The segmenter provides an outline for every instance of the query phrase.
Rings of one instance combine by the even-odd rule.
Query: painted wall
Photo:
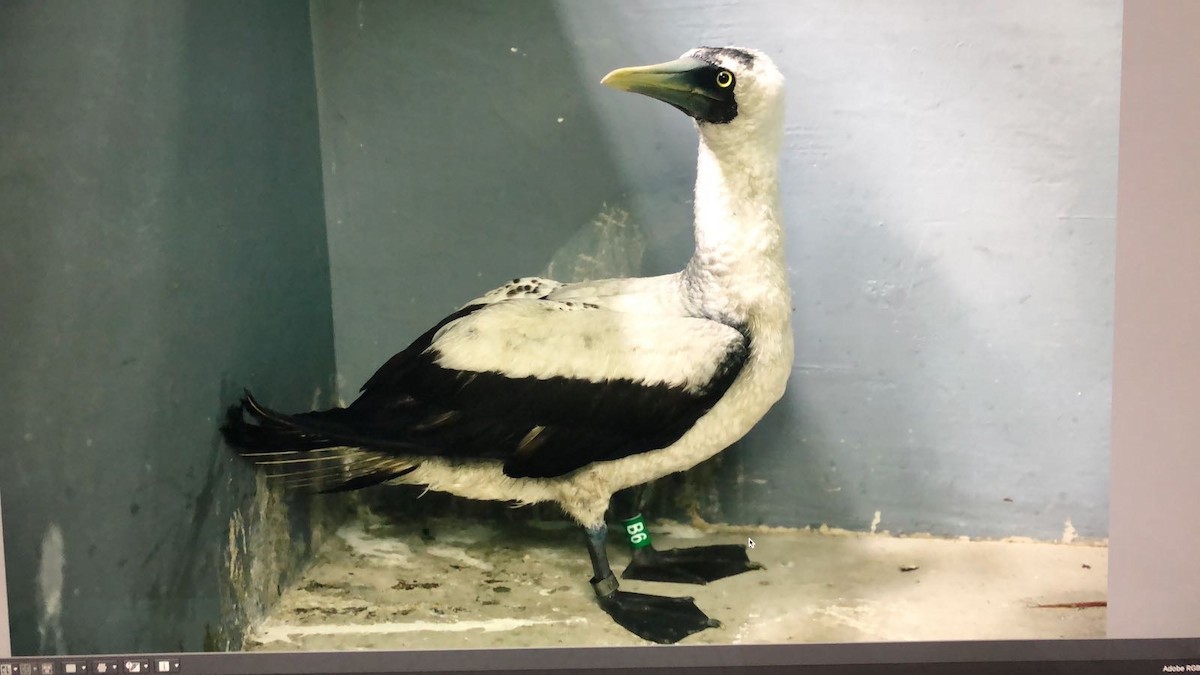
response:
[[[684,482],[666,480],[668,493],[700,495],[701,515],[714,520],[980,536],[1106,536],[1116,164],[1121,4],[1115,0],[1041,2],[671,2],[312,3],[340,392],[348,400],[376,366],[449,310],[509,277],[543,271],[556,260],[585,253],[648,273],[673,271],[688,258],[694,133],[685,119],[664,105],[601,88],[598,79],[612,67],[665,60],[699,44],[743,44],[770,52],[789,79],[789,113],[782,183],[795,307],[797,361],[788,396],[746,440]]]
[[[14,653],[95,653],[149,650],[198,650],[230,641],[247,604],[260,603],[307,547],[313,509],[273,504],[218,440],[218,421],[244,385],[270,392],[275,404],[300,408],[329,397],[334,362],[308,7],[294,3],[178,2],[76,3],[68,1],[0,4],[0,130],[0,233],[0,375],[0,489]],[[242,564],[256,532],[271,518],[277,533],[298,535],[261,558],[275,568],[251,570]]]

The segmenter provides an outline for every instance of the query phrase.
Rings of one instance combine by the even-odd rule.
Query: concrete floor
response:
[[[772,529],[705,528],[658,522],[652,526],[657,548],[756,541],[751,556],[767,568],[699,586],[622,581],[622,589],[664,595],[691,595],[701,609],[724,625],[686,638],[682,644],[701,644],[1104,637],[1106,600],[1107,548],[1095,545],[901,538],[878,534]],[[474,648],[647,644],[613,623],[594,603],[588,582],[590,568],[579,530],[561,523],[482,524],[446,519],[411,527],[358,521],[343,528],[299,583],[285,592],[275,611],[249,635],[246,648],[259,651]],[[609,555],[618,574],[629,557],[624,544],[612,538]],[[1037,607],[1082,603],[1084,607]]]

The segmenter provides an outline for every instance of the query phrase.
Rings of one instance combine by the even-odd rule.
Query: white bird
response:
[[[598,603],[619,623],[645,639],[670,643],[715,624],[689,600],[622,592],[605,556],[605,513],[613,493],[695,466],[742,438],[783,394],[792,365],[793,347],[777,178],[783,123],[783,78],[768,56],[749,49],[701,47],[667,63],[614,70],[601,83],[663,100],[694,118],[699,137],[695,202],[695,252],[683,271],[663,276],[566,283],[531,277],[517,279],[470,302],[425,333],[379,368],[349,407],[290,415],[264,408],[249,393],[230,410],[223,431],[231,447],[289,485],[329,492],[384,483],[414,484],[468,498],[529,504],[554,501],[586,530]],[[700,582],[759,567],[748,561],[743,546],[672,550],[635,549],[634,563],[643,578]]]

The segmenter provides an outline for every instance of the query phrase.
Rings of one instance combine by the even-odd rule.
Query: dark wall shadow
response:
[[[348,401],[377,367],[447,313],[510,278],[540,273],[564,243],[599,214],[605,204],[621,204],[624,188],[587,92],[599,87],[599,75],[584,82],[574,63],[575,48],[560,26],[553,1],[537,0],[512,4],[461,2],[314,2],[314,46],[318,78],[340,391]]]
[[[330,397],[334,365],[315,95],[308,10],[304,3],[123,3],[99,6],[53,2],[0,7],[0,63],[6,78],[0,97],[0,202],[5,242],[0,270],[0,373],[0,448],[14,653],[95,653],[203,649],[206,627],[220,626],[222,562],[227,553],[229,519],[254,491],[250,472],[234,464],[214,435],[223,409],[243,385],[270,390],[280,406],[307,407]],[[292,521],[305,521],[308,514],[296,506]],[[62,546],[43,548],[60,531]]]

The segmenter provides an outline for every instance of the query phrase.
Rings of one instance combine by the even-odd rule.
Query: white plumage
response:
[[[642,384],[667,384],[695,392],[714,379],[717,369],[731,351],[742,348],[743,336],[731,326],[701,318],[613,311],[587,302],[553,300],[553,293],[543,299],[523,298],[499,302],[443,327],[435,336],[431,346],[438,366],[462,371],[481,372],[497,370],[498,359],[503,359],[502,374],[512,378],[564,376],[598,382],[610,379],[630,380]]]

